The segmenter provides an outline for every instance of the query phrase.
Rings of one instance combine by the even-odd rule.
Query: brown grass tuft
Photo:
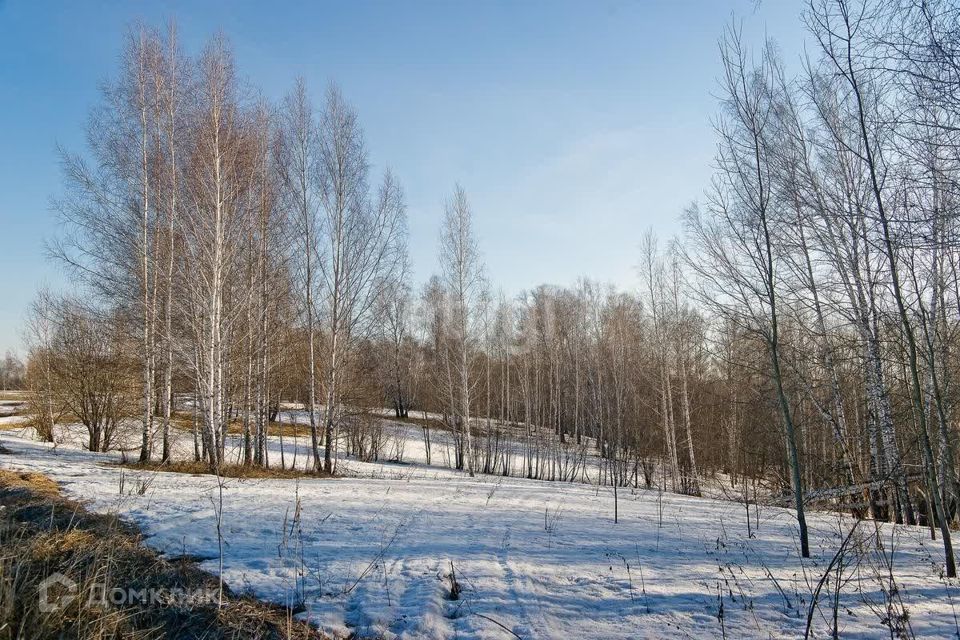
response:
[[[56,482],[44,475],[39,473],[13,471],[4,469],[0,469],[0,487],[7,489],[25,489],[46,496],[60,496],[60,489]]]
[[[87,530],[72,529],[64,532],[55,531],[37,536],[33,548],[33,553],[36,558],[48,560],[54,558],[60,554],[75,553],[93,545],[96,541],[94,534]]]

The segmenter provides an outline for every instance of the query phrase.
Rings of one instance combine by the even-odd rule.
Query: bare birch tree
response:
[[[374,196],[369,193],[367,152],[356,113],[345,100],[335,85],[328,88],[319,131],[320,157],[321,242],[323,246],[320,263],[321,283],[324,299],[324,313],[327,347],[324,382],[326,398],[323,471],[332,473],[335,442],[342,415],[343,382],[357,343],[373,330],[371,321],[376,302],[402,256],[399,248],[405,235],[405,207],[402,190],[392,175],[388,171]]]
[[[474,347],[476,312],[483,283],[483,267],[472,225],[472,212],[464,190],[457,184],[451,199],[446,202],[440,244],[440,259],[444,283],[451,301],[451,342],[450,347],[455,355],[451,359],[455,368],[458,423],[464,434],[466,446],[466,465],[470,476],[474,476],[474,456],[471,423],[471,394],[476,381],[471,374],[471,351]]]

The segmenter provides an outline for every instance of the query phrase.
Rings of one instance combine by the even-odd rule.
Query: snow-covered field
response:
[[[748,539],[743,504],[647,491],[619,491],[619,523],[613,521],[614,497],[608,487],[483,476],[472,479],[454,471],[417,465],[369,464],[351,461],[341,466],[348,476],[332,480],[223,480],[222,493],[225,580],[233,587],[282,603],[304,602],[306,617],[331,634],[407,638],[529,638],[803,637],[812,593],[854,521],[829,513],[810,513],[812,559],[800,561],[795,519],[789,510],[761,506],[758,531]],[[141,524],[152,546],[167,553],[204,556],[204,569],[218,570],[216,517],[220,493],[216,477],[120,470],[116,454],[90,454],[68,441],[55,447],[31,441],[28,431],[3,431],[0,441],[15,454],[0,456],[2,467],[44,472],[61,482],[67,494],[90,502],[95,510],[115,510]],[[861,553],[848,553],[839,572],[842,584],[837,617],[840,638],[891,637],[884,620],[905,610],[910,632],[918,637],[958,637],[957,612],[958,584],[941,578],[941,547],[921,528],[883,526],[879,533],[886,553],[875,553],[874,523],[861,523],[852,541],[865,543]],[[829,636],[833,627],[834,578],[822,587],[813,620],[813,637]],[[463,590],[458,600],[449,600],[451,567]]]

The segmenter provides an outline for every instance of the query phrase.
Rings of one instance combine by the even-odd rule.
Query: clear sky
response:
[[[240,77],[277,100],[301,74],[318,103],[328,81],[336,81],[359,112],[376,170],[390,166],[405,186],[409,210],[411,251],[417,283],[436,270],[436,252],[443,201],[458,180],[465,188],[475,211],[476,230],[492,282],[511,294],[541,283],[570,284],[582,275],[633,288],[639,238],[649,226],[665,237],[680,231],[677,216],[708,185],[715,142],[710,121],[716,112],[719,37],[732,18],[742,21],[747,40],[758,44],[766,34],[778,40],[789,61],[800,56],[804,35],[799,19],[800,3],[792,0],[758,0],[402,1],[92,1],[0,0],[0,356],[7,349],[23,352],[20,326],[38,287],[65,288],[62,270],[46,258],[45,243],[59,232],[49,202],[61,189],[56,144],[75,152],[84,150],[84,124],[98,97],[98,83],[115,73],[124,30],[136,19],[159,26],[171,17],[177,21],[184,50],[195,54],[211,34],[221,30],[232,42]]]

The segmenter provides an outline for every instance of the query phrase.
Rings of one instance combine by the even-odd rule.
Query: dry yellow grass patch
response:
[[[268,433],[270,436],[297,437],[308,437],[310,434],[310,429],[308,425],[294,424],[286,422],[270,421],[268,428]],[[179,430],[192,433],[193,429],[193,417],[190,413],[179,412],[171,416],[171,426]],[[227,429],[229,434],[236,435],[241,435],[243,432],[243,421],[234,419],[229,422]]]
[[[32,549],[33,556],[40,560],[52,558],[60,554],[73,553],[87,549],[98,540],[93,534],[85,530],[72,529],[65,532],[56,531],[38,536]]]
[[[13,470],[0,469],[0,487],[15,489],[26,489],[45,496],[59,496],[60,492],[59,485],[54,481],[45,475],[38,473],[11,471]]]

